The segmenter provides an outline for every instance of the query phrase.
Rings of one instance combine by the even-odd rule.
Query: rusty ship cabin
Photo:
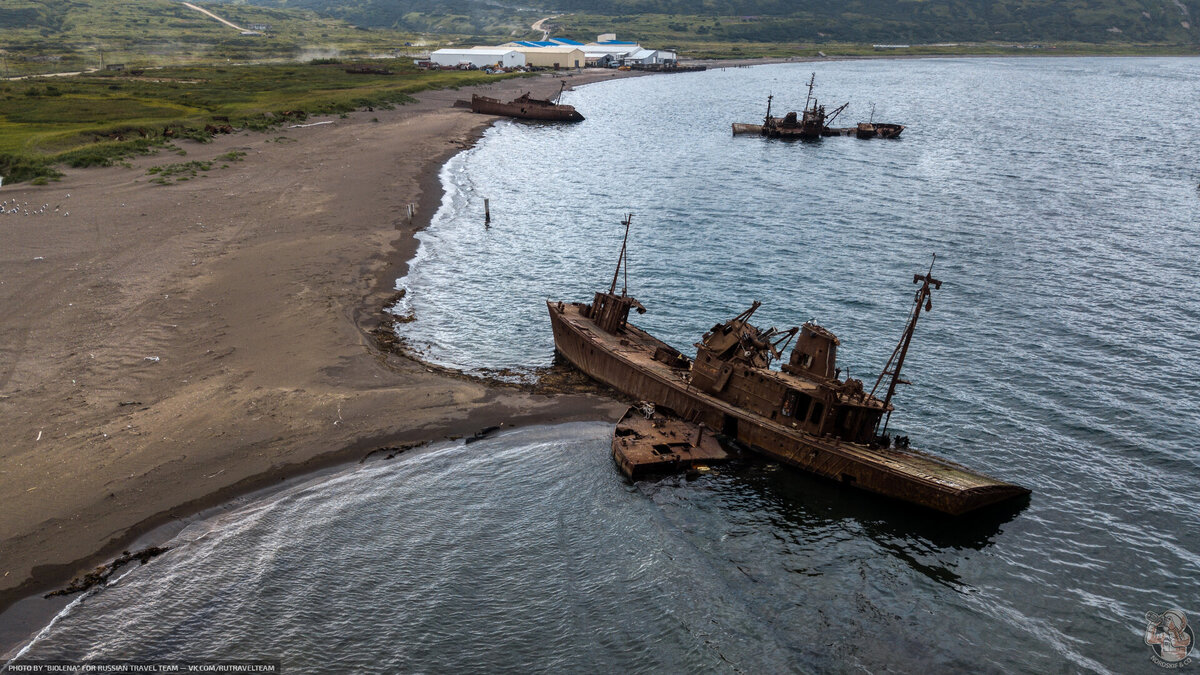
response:
[[[861,381],[852,379],[840,380],[836,360],[838,337],[811,321],[802,326],[777,333],[774,328],[762,332],[748,322],[760,305],[757,301],[746,312],[723,324],[716,324],[697,345],[697,355],[691,369],[691,385],[718,399],[767,418],[785,426],[820,437],[828,435],[848,442],[868,444],[873,441],[877,425],[891,406],[866,393]],[[771,360],[778,357],[793,337],[797,339],[789,359],[778,372],[769,368]]]

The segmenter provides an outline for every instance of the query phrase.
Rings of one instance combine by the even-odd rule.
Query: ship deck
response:
[[[614,430],[612,445],[614,459],[624,474],[634,479],[653,473],[695,468],[725,462],[730,458],[711,431],[702,425],[695,425],[659,412],[647,418],[637,406],[630,408]]]

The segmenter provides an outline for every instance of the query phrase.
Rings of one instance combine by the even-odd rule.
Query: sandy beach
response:
[[[418,244],[413,234],[429,222],[442,196],[437,171],[447,158],[471,144],[494,118],[450,107],[471,90],[422,93],[417,104],[308,121],[329,124],[220,136],[211,144],[178,141],[185,158],[169,150],[132,160],[132,166],[69,171],[63,181],[44,186],[16,185],[0,187],[0,199],[47,207],[43,214],[0,216],[0,474],[0,611],[20,597],[51,588],[117,554],[141,532],[233,497],[318,468],[353,460],[379,448],[472,434],[483,427],[618,417],[623,406],[608,398],[586,394],[548,395],[457,377],[380,349],[371,334]],[[175,162],[209,160],[234,150],[246,153],[242,161],[219,161],[201,176],[167,186],[151,183],[146,169]],[[559,90],[559,78],[545,76],[493,83],[477,90],[502,97],[526,91],[548,96]],[[568,76],[571,85],[619,75],[605,72]],[[407,205],[417,204],[417,217],[408,220]]]

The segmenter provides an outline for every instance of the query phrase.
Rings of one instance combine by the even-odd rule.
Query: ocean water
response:
[[[750,460],[704,476],[629,483],[611,465],[606,423],[525,429],[471,445],[447,444],[347,470],[245,505],[181,533],[173,550],[69,608],[27,648],[25,657],[277,657],[297,672],[880,672],[1157,672],[1143,639],[1146,612],[1177,607],[1200,618],[1200,452],[1194,440],[1200,417],[1200,280],[1200,146],[1191,131],[1200,82],[1197,59],[1026,59],[868,61],[783,65],[619,80],[580,88],[566,96],[589,119],[572,127],[502,121],[442,171],[447,193],[406,279],[404,338],[432,360],[462,368],[535,371],[554,357],[544,299],[584,300],[611,281],[626,212],[633,212],[628,288],[650,311],[636,322],[686,352],[707,328],[762,299],[757,322],[785,328],[815,318],[843,340],[839,357],[852,376],[872,381],[902,331],[917,273],[932,269],[944,284],[917,330],[892,425],[921,448],[1032,488],[1029,506],[985,520],[947,521],[769,463]],[[813,70],[822,103],[850,102],[845,125],[867,118],[909,125],[897,141],[830,138],[809,144],[730,136],[730,123],[760,120],[770,93],[777,111],[800,108]],[[483,198],[491,199],[492,222],[484,226]]]

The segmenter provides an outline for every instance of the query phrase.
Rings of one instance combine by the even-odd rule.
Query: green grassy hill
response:
[[[367,30],[305,10],[235,5],[212,6],[224,18],[244,28],[252,24],[268,24],[272,29],[264,35],[244,36],[239,32],[173,0],[3,0],[0,4],[0,55],[9,76],[46,72],[58,72],[97,67],[101,64],[124,63],[136,67],[198,62],[249,61],[276,58],[300,59],[336,53],[349,56],[389,53],[418,38],[414,34],[385,30]]]
[[[566,12],[576,16],[561,17],[558,25],[567,32],[605,26],[610,30],[641,37],[640,30],[667,27],[676,39],[726,42],[917,43],[1012,41],[1057,41],[1105,44],[1124,43],[1200,44],[1200,0],[699,0],[532,0],[518,6],[482,0],[233,0],[261,6],[301,7],[360,25],[415,30],[436,30],[438,18],[455,18],[457,32],[502,34],[510,25],[523,30],[530,15]]]
[[[1200,43],[1200,0],[838,0],[704,0],[699,3],[681,0],[563,0],[553,3],[565,11],[614,17],[616,21],[653,13],[685,32],[724,40],[919,43],[1009,41],[1065,41],[1103,43],[1123,42]]]

